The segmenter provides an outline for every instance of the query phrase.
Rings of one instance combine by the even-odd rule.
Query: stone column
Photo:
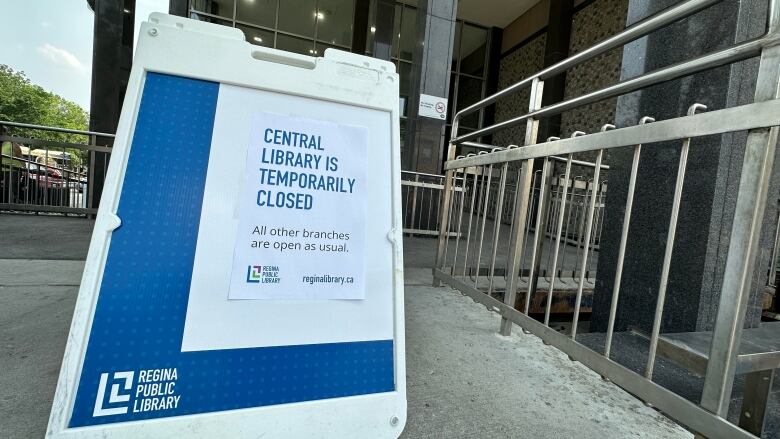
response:
[[[184,17],[188,17],[189,0],[169,0],[169,14]]]
[[[691,145],[672,260],[661,332],[678,332],[711,330],[716,316],[746,139],[746,132],[695,139]],[[615,331],[621,331],[632,325],[650,332],[655,307],[680,151],[680,141],[644,146],[641,156],[624,267]],[[626,79],[693,57],[718,50],[761,34],[765,28],[767,0],[746,0],[738,2],[723,2],[624,47],[621,78]],[[635,125],[640,117],[647,115],[660,120],[683,116],[691,103],[702,103],[715,110],[751,102],[754,94],[757,60],[749,60],[665,83],[618,99],[616,123],[619,127]],[[591,326],[591,331],[605,331],[613,288],[616,262],[632,155],[632,147],[609,151],[606,162],[610,165],[606,213],[602,236]],[[753,293],[745,322],[746,327],[758,326],[761,313],[761,298],[777,215],[777,178],[773,178],[756,271],[753,278]],[[627,26],[674,4],[677,0],[629,0]]]
[[[90,112],[90,130],[115,134],[132,63],[132,52],[135,11],[135,0],[116,1],[112,0],[95,0],[93,8],[94,14],[94,32],[92,78]],[[105,153],[94,153],[94,160],[90,164],[93,179],[90,197],[93,207],[97,207],[100,202],[109,155]],[[100,138],[97,142],[102,145],[111,144],[112,140]]]
[[[375,19],[375,25],[376,29],[374,33],[372,52],[374,57],[388,61],[391,59],[395,10],[395,4],[393,0],[377,0],[376,4]]]
[[[366,51],[367,36],[369,19],[369,0],[355,0],[355,9],[353,19],[353,33],[351,47],[351,52],[357,54],[364,55]]]
[[[457,0],[419,0],[417,12],[417,41],[413,57],[409,111],[407,122],[407,136],[406,146],[402,160],[405,169],[426,173],[437,174],[441,173],[443,160],[443,137],[445,121],[418,116],[418,108],[420,93],[447,98],[448,94],[457,8]]]
[[[569,56],[572,21],[574,11],[573,0],[551,0],[548,15],[548,22],[546,34],[544,57],[544,67],[548,67],[561,61]],[[545,80],[542,102],[543,107],[563,100],[565,96],[566,72]],[[550,136],[560,136],[561,114],[540,120],[538,140],[543,141]]]

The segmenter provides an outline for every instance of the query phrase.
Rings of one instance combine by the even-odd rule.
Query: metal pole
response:
[[[489,273],[489,283],[487,293],[489,296],[492,292],[494,283],[494,274],[500,230],[502,223],[501,218],[503,211],[503,203],[505,191],[506,178],[508,170],[508,162],[502,165],[499,184],[499,190],[497,196],[497,205],[494,217],[494,231],[492,241],[493,242],[491,259]]]
[[[514,308],[519,274],[520,253],[524,245],[525,237],[522,225],[526,219],[530,185],[531,187],[531,176],[533,169],[533,158],[522,162],[521,175],[516,192],[517,201],[514,215],[516,219],[516,226],[510,238],[508,264],[510,272],[504,297],[504,303]],[[543,81],[535,79],[532,85],[529,103],[529,112],[540,106],[543,93]],[[538,120],[529,119],[526,126],[525,146],[535,144],[538,132]],[[512,321],[502,316],[499,333],[506,336],[511,334]]]
[[[521,249],[524,245],[525,235],[523,227],[516,227],[510,239],[509,248],[509,273],[504,298],[504,303],[513,308],[515,307],[517,288],[520,279],[520,255]],[[513,215],[516,217],[518,224],[524,223],[526,218],[529,199],[529,195],[528,190],[531,186],[531,177],[533,165],[533,159],[523,161],[520,172],[520,185],[516,192],[517,201]],[[507,336],[511,334],[512,321],[502,317],[500,329],[500,334]]]
[[[604,356],[609,359],[619,296],[626,247],[629,229],[638,168],[642,144],[637,144],[634,149],[633,158],[626,200],[626,204],[621,234],[615,279],[614,283],[607,331],[606,336]],[[645,116],[640,119],[639,124],[641,125],[655,121],[653,117]]]
[[[448,226],[447,226],[445,243],[444,250],[443,260],[444,266],[441,267],[442,271],[446,267],[448,250],[451,235],[450,230],[452,226],[452,222],[454,213],[454,209],[455,203],[452,203],[452,196],[450,199],[451,201],[447,221]],[[453,180],[451,188],[453,193],[456,185],[457,170],[454,170],[452,176]],[[412,218],[413,223],[415,218]]]
[[[410,229],[416,229],[415,222],[415,216],[417,208],[417,202],[418,186],[414,185],[412,196],[411,211],[410,219],[411,223],[410,225]],[[419,183],[419,174],[415,174],[414,179],[414,183]]]
[[[776,287],[776,272],[778,252],[778,246],[780,246],[780,211],[776,219],[777,224],[774,236],[772,253],[771,257],[770,266],[767,285],[771,285]]]
[[[752,276],[756,258],[758,243],[767,197],[768,184],[773,167],[778,133],[778,127],[754,129],[748,133],[734,216],[721,293],[700,406],[723,417],[727,414],[733,383],[739,344],[748,300],[750,296]],[[779,98],[778,87],[780,83],[780,46],[774,45],[764,49],[761,55],[754,101],[760,102]],[[769,34],[777,37],[780,21],[779,0],[772,0],[770,4]]]
[[[551,197],[550,210],[548,214],[548,218],[557,218],[559,213],[561,202],[561,193],[562,189],[560,182],[563,176],[560,174],[556,175],[555,172],[556,167],[553,161],[552,170],[552,176],[555,186],[555,190],[551,192]],[[546,229],[545,233],[549,235],[551,245],[548,246],[546,268],[544,271],[544,278],[550,281],[550,276],[554,276],[553,271],[551,273],[553,253],[553,241],[558,232],[556,227],[557,223],[551,224],[548,222],[548,230]],[[551,139],[555,139],[552,136]]]
[[[579,284],[575,301],[573,321],[572,320],[571,338],[576,340],[576,335],[579,318],[581,302],[584,287],[588,255],[587,247],[582,254]],[[593,220],[595,210],[597,187],[594,187],[592,196],[590,202],[585,230],[585,243],[589,242],[589,239],[592,232]],[[594,171],[594,183],[599,180],[604,149],[599,149],[597,155]],[[609,129],[615,129],[614,125],[609,124],[605,124],[601,130],[603,132]]]
[[[690,138],[686,138],[682,143],[672,207],[662,268],[661,277],[655,311],[653,327],[651,333],[649,351],[645,375],[648,379],[652,379],[653,371],[661,325],[672,255],[680,206],[688,156],[691,140]],[[687,114],[690,116],[694,115],[698,110],[706,110],[707,107],[703,104],[695,103],[689,107]]]
[[[457,260],[459,244],[460,237],[461,233],[460,232],[462,224],[463,206],[465,199],[466,182],[466,178],[465,169],[463,171],[463,181],[461,187],[461,200],[459,204],[458,223],[456,233],[456,244],[454,257],[452,265],[451,275],[455,276],[455,268],[457,264]]]
[[[470,240],[472,228],[472,222],[474,214],[474,208],[476,196],[477,186],[477,177],[476,171],[472,180],[472,190],[470,196],[470,206],[468,226],[465,249],[463,271],[462,276],[466,277],[466,271],[468,263],[468,256],[470,245]],[[472,153],[467,156],[473,155]]]
[[[476,216],[475,229],[475,238],[473,248],[474,253],[476,253],[481,243],[476,235],[479,229],[479,219],[480,213],[483,209],[484,193],[483,189],[485,185],[485,166],[480,167],[480,168],[479,188],[477,190],[475,182],[475,191],[478,190],[479,192],[479,197],[476,203],[476,212],[474,215]],[[472,271],[471,267],[469,267],[469,277],[471,277]],[[481,152],[478,154],[488,154],[485,152]],[[472,261],[474,258],[472,255]]]
[[[516,172],[517,176],[514,187],[514,193],[512,196],[512,207],[510,213],[510,228],[509,235],[513,236],[516,225],[516,217],[514,214],[518,200],[517,194],[519,190],[521,174],[520,167],[517,167]],[[505,268],[505,273],[504,275],[506,281],[510,272],[510,258],[507,258],[507,264]],[[510,145],[508,149],[518,148],[520,146],[514,145]]]
[[[451,208],[451,202],[454,172],[449,169],[445,174],[444,189],[444,200],[441,206],[439,236],[438,240],[436,262],[435,267],[443,270],[446,263],[445,258],[445,250],[446,242],[449,238],[448,234],[449,228],[449,221],[448,214]],[[447,161],[454,159],[456,154],[457,144],[450,142],[448,148]],[[454,120],[451,130],[451,138],[456,138],[458,130],[458,120]],[[433,286],[440,286],[441,282],[434,277]]]
[[[529,279],[526,293],[526,297],[524,313],[527,315],[530,309],[530,302],[536,289],[537,279],[539,275],[540,261],[540,255],[543,243],[543,239],[545,232],[543,228],[547,221],[546,215],[547,211],[546,206],[549,198],[548,193],[548,189],[550,185],[550,161],[546,157],[543,161],[539,190],[539,195],[537,203],[536,221],[532,248]]]
[[[528,213],[526,218],[526,222],[524,226],[524,236],[528,236],[531,232],[531,221],[535,211],[533,202],[537,197],[533,194],[535,193],[536,183],[538,179],[538,175],[536,174],[541,174],[542,170],[537,170],[533,172],[533,176],[530,189],[531,194],[529,200]],[[524,270],[526,258],[526,250],[525,245],[521,250],[520,258],[520,262],[521,278],[523,269]]]
[[[490,190],[492,179],[492,175],[493,165],[489,165],[485,188],[485,195],[483,207],[483,217],[479,240],[479,244],[478,248],[475,280],[474,287],[478,289],[478,282],[480,274],[482,250],[483,246],[485,226],[489,208]]]
[[[568,154],[564,176],[564,184],[562,189],[561,204],[558,214],[557,225],[557,233],[553,256],[552,259],[552,274],[551,276],[544,321],[545,326],[549,326],[550,315],[554,290],[554,286],[557,269],[558,256],[560,248],[565,209],[565,201],[567,193],[572,164],[573,154]]]

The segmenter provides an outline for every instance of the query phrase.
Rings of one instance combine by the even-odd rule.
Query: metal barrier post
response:
[[[653,325],[651,333],[649,352],[645,371],[645,375],[648,379],[652,379],[656,353],[659,338],[671,262],[681,201],[688,156],[690,148],[691,138],[686,138],[683,142],[681,148],[672,206],[662,267]],[[706,110],[706,106],[695,102],[688,110],[687,115],[692,116],[699,110]]]
[[[94,177],[95,173],[94,171],[95,155],[95,151],[89,151],[87,164],[88,162],[87,193],[83,195],[86,197],[86,207],[89,209],[93,208],[93,199],[92,195],[94,188]],[[89,136],[90,140],[90,145],[95,146],[97,145],[97,136],[93,134]],[[91,217],[96,219],[96,214]]]
[[[440,225],[435,268],[444,269],[446,264],[445,255],[445,246],[449,238],[449,212],[451,208],[454,183],[455,170],[447,170],[445,173],[443,193],[443,200],[441,207],[439,218]],[[448,148],[447,160],[455,159],[456,145],[450,141]],[[454,138],[457,136],[459,122],[456,118],[453,122],[451,130],[451,137]],[[433,282],[433,286],[440,286],[441,282],[434,276]]]
[[[492,241],[493,241],[492,251],[489,272],[489,282],[487,294],[490,295],[493,290],[495,265],[499,240],[499,236],[502,223],[501,219],[503,212],[503,203],[505,192],[506,179],[508,171],[508,163],[502,164],[497,199],[496,210],[494,216],[494,229]]]
[[[527,291],[525,304],[524,313],[528,315],[530,308],[530,303],[536,291],[541,263],[541,255],[544,241],[546,238],[546,228],[549,204],[550,204],[550,191],[552,184],[552,162],[546,158],[543,162],[539,188],[539,196],[537,202],[536,220],[534,234]]]
[[[630,223],[639,162],[642,145],[638,143],[634,148],[631,170],[627,192],[624,216],[621,233],[615,278],[610,307],[604,352],[604,356],[609,359],[619,296],[621,280]],[[639,124],[642,125],[656,121],[653,117],[645,116],[640,119]]]
[[[510,271],[504,296],[504,303],[514,308],[518,281],[520,276],[520,257],[525,244],[525,231],[521,224],[525,224],[532,176],[534,159],[529,159],[522,163],[521,175],[516,190],[516,206],[514,214],[516,226],[510,238],[508,264]],[[532,83],[530,96],[529,111],[534,111],[541,106],[544,82],[536,78]],[[535,144],[538,132],[538,119],[529,118],[526,125],[525,146]],[[512,322],[502,315],[500,330],[501,335],[507,336],[511,334]]]
[[[778,135],[778,126],[767,128],[752,129],[748,133],[735,211],[721,292],[701,401],[701,406],[720,416],[726,416],[733,385],[738,351],[757,253],[760,231],[767,200],[768,185],[773,166]],[[769,32],[775,39],[775,45],[764,48],[761,55],[754,102],[760,102],[779,98],[778,86],[780,82],[780,46],[776,45],[780,22],[779,0],[771,0]]]
[[[525,229],[522,227],[516,227],[511,234],[509,245],[509,254],[508,263],[509,275],[507,279],[506,288],[504,295],[504,303],[514,309],[516,299],[517,287],[519,282],[520,274],[520,259],[522,250],[525,244]],[[514,215],[518,224],[524,223],[528,213],[527,210],[529,199],[528,189],[530,188],[533,163],[533,159],[523,161],[520,172],[519,184],[515,195],[517,199],[515,207]],[[512,322],[502,315],[500,330],[500,334],[507,336],[511,334]]]
[[[597,198],[598,184],[601,168],[604,149],[599,149],[595,163],[593,182],[593,191],[588,208],[583,241],[585,244],[581,261],[579,282],[575,300],[573,321],[572,319],[571,338],[576,339],[577,328],[579,321],[579,317],[587,267],[588,253],[588,249],[587,244],[590,240],[593,224],[593,219],[595,211],[595,206]],[[601,131],[604,132],[610,129],[615,129],[614,125],[607,124],[602,127]]]
[[[417,202],[418,186],[415,185],[413,190],[412,199],[411,214],[410,219],[411,223],[410,224],[410,228],[414,229],[419,228],[415,223],[415,219],[417,207]],[[414,182],[419,184],[419,174],[415,174]]]

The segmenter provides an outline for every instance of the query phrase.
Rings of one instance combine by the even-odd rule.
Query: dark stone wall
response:
[[[710,330],[714,323],[746,138],[745,132],[694,139],[690,151],[673,254],[662,327],[663,332]],[[633,325],[647,331],[651,330],[667,234],[681,141],[643,146],[623,274],[616,326],[617,331]],[[723,2],[626,46],[623,50],[621,79],[627,79],[681,61],[727,47],[763,32],[766,9],[765,0]],[[683,116],[692,103],[704,103],[711,111],[753,101],[757,60],[749,60],[655,86],[617,99],[616,123],[619,127],[633,125],[643,116],[648,115],[659,120]],[[610,151],[605,160],[610,166],[608,191],[591,326],[591,331],[605,331],[612,293],[633,148],[621,148]],[[628,25],[676,3],[676,0],[631,0],[628,9]],[[757,301],[765,276],[756,275],[754,293],[745,326],[756,326],[760,320],[760,305]],[[772,202],[771,214],[776,218],[776,203]],[[762,254],[766,253],[767,242],[763,239]]]

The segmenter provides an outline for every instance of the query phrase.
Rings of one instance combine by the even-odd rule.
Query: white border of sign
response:
[[[161,438],[198,437],[284,437],[389,438],[399,436],[406,422],[406,380],[401,215],[398,76],[392,63],[330,49],[326,50],[324,57],[316,58],[255,46],[246,42],[240,30],[154,12],[141,26],[136,57],[130,77],[111,159],[72,322],[46,435],[50,438],[126,438],[149,437]],[[394,359],[395,391],[382,393],[183,416],[73,428],[68,428],[102,278],[112,232],[121,224],[116,214],[145,76],[150,71],[290,94],[390,112],[392,140],[392,228],[386,235],[393,245],[394,336]]]

